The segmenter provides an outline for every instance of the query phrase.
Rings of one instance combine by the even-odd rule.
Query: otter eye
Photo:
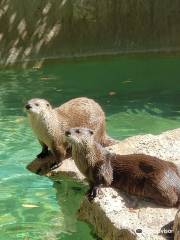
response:
[[[81,130],[77,129],[74,131],[78,134],[81,132],[79,131]]]
[[[89,130],[89,132],[92,136],[93,135],[93,131],[91,130]]]
[[[39,106],[39,104],[37,103],[34,105]]]
[[[50,105],[47,103],[46,105],[49,107]]]

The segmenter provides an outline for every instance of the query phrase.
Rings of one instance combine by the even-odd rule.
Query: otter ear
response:
[[[89,133],[92,135],[95,133],[91,130],[89,130]]]

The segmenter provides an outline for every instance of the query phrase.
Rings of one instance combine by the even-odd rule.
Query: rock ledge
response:
[[[98,235],[104,240],[137,239],[151,239],[155,240],[166,239],[174,231],[175,239],[179,240],[180,230],[180,218],[178,212],[176,216],[177,209],[171,208],[164,208],[148,202],[147,201],[139,200],[137,209],[132,209],[133,203],[137,198],[119,192],[111,188],[103,188],[101,195],[97,196],[95,200],[91,203],[84,197],[79,210],[78,215],[79,219],[83,220],[93,225]],[[151,134],[145,135],[140,135],[128,138],[111,147],[107,148],[111,151],[120,154],[143,153],[158,157],[165,160],[172,161],[176,164],[180,165],[180,129],[177,129],[168,131],[156,136]],[[50,157],[42,161],[38,160],[35,160],[27,166],[28,169],[34,172],[41,166],[41,174],[46,174],[57,178],[62,175],[67,175],[79,180],[84,180],[84,176],[79,172],[73,160],[69,159],[65,160],[59,168],[51,172],[47,173],[48,171],[49,164],[52,160]],[[173,229],[173,223],[176,214],[175,224]]]

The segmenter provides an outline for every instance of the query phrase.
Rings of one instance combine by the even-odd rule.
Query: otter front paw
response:
[[[91,188],[87,191],[86,195],[89,201],[92,202],[92,200],[96,197],[100,190],[100,188],[96,186]]]

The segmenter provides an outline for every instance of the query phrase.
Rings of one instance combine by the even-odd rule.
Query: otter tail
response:
[[[115,139],[114,139],[106,134],[105,137],[104,141],[103,142],[103,146],[106,147],[119,143],[119,141]]]

